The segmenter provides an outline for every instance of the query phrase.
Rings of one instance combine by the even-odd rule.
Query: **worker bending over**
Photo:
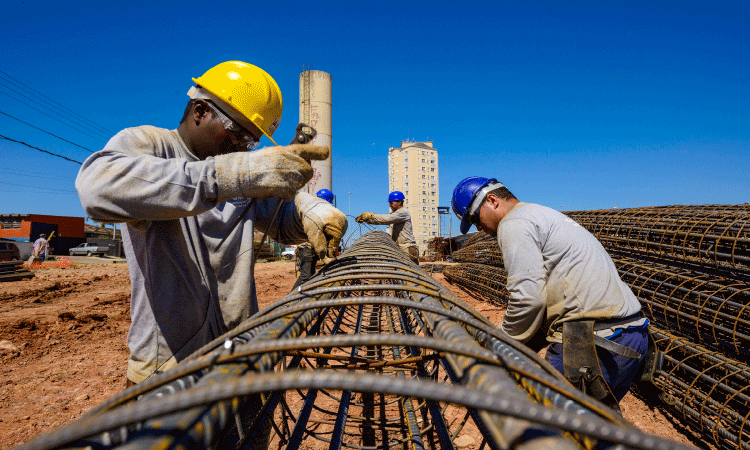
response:
[[[507,275],[508,305],[500,329],[516,341],[527,342],[539,332],[544,333],[548,343],[546,359],[578,388],[618,410],[618,403],[625,395],[644,358],[648,346],[647,319],[642,317],[640,303],[627,285],[623,283],[611,258],[596,238],[576,222],[558,211],[536,204],[520,202],[506,187],[494,179],[470,177],[461,181],[453,191],[452,208],[461,221],[461,231],[464,235],[473,224],[480,230],[497,237]]]
[[[312,246],[309,242],[305,242],[297,247],[298,257],[299,255],[300,274],[292,288],[292,293],[301,285],[310,279],[316,273],[316,265],[320,259],[318,255],[314,250]],[[333,203],[334,195],[329,189],[320,189],[315,195],[329,203]]]
[[[178,129],[172,130],[143,126],[123,130],[84,162],[75,183],[86,214],[97,222],[123,222],[123,242],[132,284],[131,303],[131,325],[127,340],[130,351],[127,374],[129,383],[138,383],[156,373],[172,367],[205,344],[241,323],[258,310],[254,280],[254,231],[269,228],[269,236],[281,243],[311,242],[317,254],[326,255],[329,247],[336,248],[347,227],[346,216],[323,200],[309,194],[296,192],[313,176],[309,161],[328,158],[329,148],[303,144],[254,150],[264,135],[271,141],[282,116],[282,97],[277,83],[262,69],[240,61],[228,61],[209,69],[188,92],[189,100]],[[231,227],[252,199],[258,199],[236,228]],[[277,215],[272,214],[278,202],[283,202]],[[219,244],[230,231],[225,243]]]
[[[398,245],[401,250],[415,263],[419,265],[419,251],[413,236],[411,217],[408,209],[404,207],[404,203],[405,195],[400,191],[394,191],[389,194],[388,200],[391,214],[375,214],[371,212],[366,212],[359,215],[355,220],[358,223],[365,223],[377,225],[387,224],[392,238]]]

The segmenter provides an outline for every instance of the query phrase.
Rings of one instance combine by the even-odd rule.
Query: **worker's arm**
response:
[[[216,206],[218,194],[218,187],[213,157],[200,162],[197,158],[191,160],[173,154],[169,141],[157,132],[150,134],[151,126],[122,130],[108,142],[104,149],[93,154],[86,160],[80,170],[75,183],[86,214],[96,222],[126,222],[139,228],[146,228],[151,221],[175,219],[199,214]]]
[[[140,127],[122,131],[110,140],[103,150],[89,157],[80,170],[76,183],[83,207],[89,217],[99,222],[126,222],[139,229],[146,229],[151,221],[168,220],[197,215],[214,207],[220,202],[230,198],[241,197],[271,198],[276,197],[292,198],[294,194],[312,175],[312,170],[305,157],[316,159],[328,155],[328,148],[308,145],[294,145],[209,157],[202,161],[190,154],[175,131],[162,130],[152,127]]]
[[[545,289],[546,275],[541,249],[541,244],[538,239],[535,225],[526,219],[510,219],[501,222],[498,228],[498,243],[501,248],[504,266],[507,272],[507,289],[510,295],[506,313],[501,326],[502,330],[517,341],[525,342],[533,337],[536,332],[544,325],[546,309],[546,293]]]
[[[368,218],[367,223],[377,225],[388,225],[402,223],[407,222],[410,218],[410,214],[406,208],[402,207],[396,211],[389,214],[373,214],[372,217]]]

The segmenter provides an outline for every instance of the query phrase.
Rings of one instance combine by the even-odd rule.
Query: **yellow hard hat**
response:
[[[276,82],[268,73],[256,66],[240,61],[228,61],[219,64],[206,71],[201,77],[192,79],[197,85],[222,101],[235,111],[225,111],[241,124],[246,126],[247,120],[256,127],[276,145],[272,137],[280,123],[283,108],[283,104],[281,92]]]

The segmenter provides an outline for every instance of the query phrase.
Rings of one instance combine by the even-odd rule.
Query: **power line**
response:
[[[47,151],[31,145],[24,142],[15,140],[2,135],[0,135],[0,139],[1,138],[14,142],[15,142],[40,151],[49,154],[53,156],[59,157],[66,160],[77,163],[81,165],[84,163],[69,158],[64,156]]]
[[[3,182],[0,182],[0,184],[29,188],[36,189],[42,189],[54,191],[73,193],[76,193],[77,191],[68,190],[64,189],[51,188],[36,186],[31,186],[19,184]]]
[[[73,145],[94,154],[94,151],[65,139],[47,131],[37,127],[22,120],[8,114],[0,110],[0,114],[2,114],[13,119],[25,124],[31,127],[55,137]]]
[[[35,172],[31,172],[18,170],[13,170],[0,168],[0,172],[5,174],[39,178],[52,179],[73,181],[76,179],[73,177],[65,177],[48,175],[40,174]]]
[[[72,128],[94,139],[101,141],[108,136],[100,133],[97,137],[73,125],[79,125],[78,123],[64,116],[56,110],[49,110],[71,123],[66,123],[59,119],[48,114],[40,109],[35,107],[16,97],[6,92],[0,91],[1,92],[14,100],[24,104],[30,108],[40,112],[46,116]],[[46,108],[46,106],[27,96],[11,89],[14,92],[21,95],[22,97],[26,98],[39,105]],[[5,86],[1,80],[0,82],[0,86]],[[89,129],[88,129],[90,131],[94,131]]]
[[[11,80],[14,84],[22,86],[44,98],[57,105],[62,109],[84,120],[97,127],[105,132],[110,136],[116,133],[92,121],[73,111],[43,94],[39,92],[1,70],[0,69],[0,74]]]
[[[78,195],[77,191],[65,190],[55,190],[52,188],[48,188],[33,186],[14,189],[15,188],[7,188],[1,185],[5,183],[0,182],[0,192],[18,192],[26,194],[30,193],[41,194],[69,195]]]

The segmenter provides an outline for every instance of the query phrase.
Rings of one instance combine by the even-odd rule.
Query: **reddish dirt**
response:
[[[0,446],[10,448],[72,421],[91,408],[124,388],[127,355],[126,338],[130,320],[129,315],[130,283],[126,264],[84,264],[66,268],[34,268],[35,277],[27,280],[0,283],[0,414]],[[625,418],[644,431],[710,449],[707,444],[695,441],[689,431],[678,429],[669,417],[634,395],[628,394],[621,404]],[[259,263],[256,270],[260,308],[264,308],[287,294],[296,280],[293,262]],[[476,301],[457,287],[446,282],[441,274],[433,274],[436,279],[495,323],[500,323],[503,308]],[[463,448],[475,448],[474,443],[467,443]]]

